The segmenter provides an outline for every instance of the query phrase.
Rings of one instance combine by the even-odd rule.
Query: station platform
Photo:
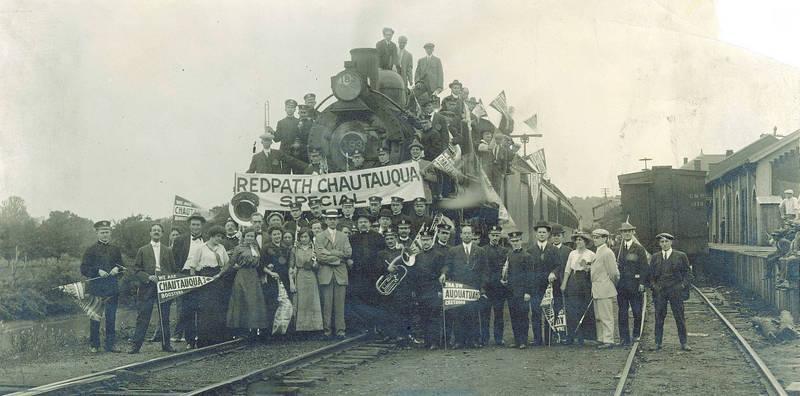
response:
[[[775,288],[777,283],[771,274],[766,258],[775,251],[775,247],[710,243],[708,261],[705,265],[706,274],[716,279],[730,284],[752,293],[758,296],[778,311],[785,310],[789,311],[797,323],[800,316],[800,295],[796,281],[792,283],[792,289]]]

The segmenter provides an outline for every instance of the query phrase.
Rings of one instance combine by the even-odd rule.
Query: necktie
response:
[[[666,262],[667,258],[667,253],[665,250],[663,253],[663,260],[665,260]]]

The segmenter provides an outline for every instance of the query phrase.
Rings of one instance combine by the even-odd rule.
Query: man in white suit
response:
[[[598,348],[602,349],[611,348],[614,344],[615,317],[613,308],[617,304],[616,299],[617,295],[616,284],[620,276],[615,255],[607,245],[609,232],[603,229],[597,229],[592,232],[593,243],[597,246],[595,260],[591,265],[591,271],[592,294],[597,327],[597,340],[602,343]]]
[[[413,55],[405,49],[408,41],[407,36],[400,36],[398,40],[398,58],[400,66],[401,74],[405,82],[406,86],[413,85],[414,81],[413,76]]]
[[[346,329],[344,314],[346,290],[348,283],[348,266],[344,260],[352,255],[352,249],[347,236],[337,229],[339,213],[337,209],[327,209],[324,215],[327,228],[315,236],[315,246],[317,259],[320,265],[317,276],[321,294],[324,336],[328,337],[332,336],[334,327],[336,337],[344,338]],[[332,318],[334,323],[331,327]]]
[[[433,43],[426,43],[424,47],[426,55],[418,60],[416,72],[415,73],[416,79],[424,81],[430,92],[437,95],[443,90],[443,70],[441,60],[437,57],[433,55],[434,45]]]

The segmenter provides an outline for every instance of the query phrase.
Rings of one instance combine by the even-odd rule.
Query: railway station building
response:
[[[773,134],[767,134],[715,164],[711,164],[706,179],[706,189],[711,199],[709,222],[709,240],[713,243],[744,245],[767,245],[769,238],[768,233],[780,227],[781,220],[778,209],[784,189],[800,190],[800,130],[782,138]]]

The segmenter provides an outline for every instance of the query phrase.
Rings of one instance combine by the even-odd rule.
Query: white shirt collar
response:
[[[151,239],[150,243],[152,247],[157,248],[155,247],[160,247],[160,241],[158,242],[152,241]]]

